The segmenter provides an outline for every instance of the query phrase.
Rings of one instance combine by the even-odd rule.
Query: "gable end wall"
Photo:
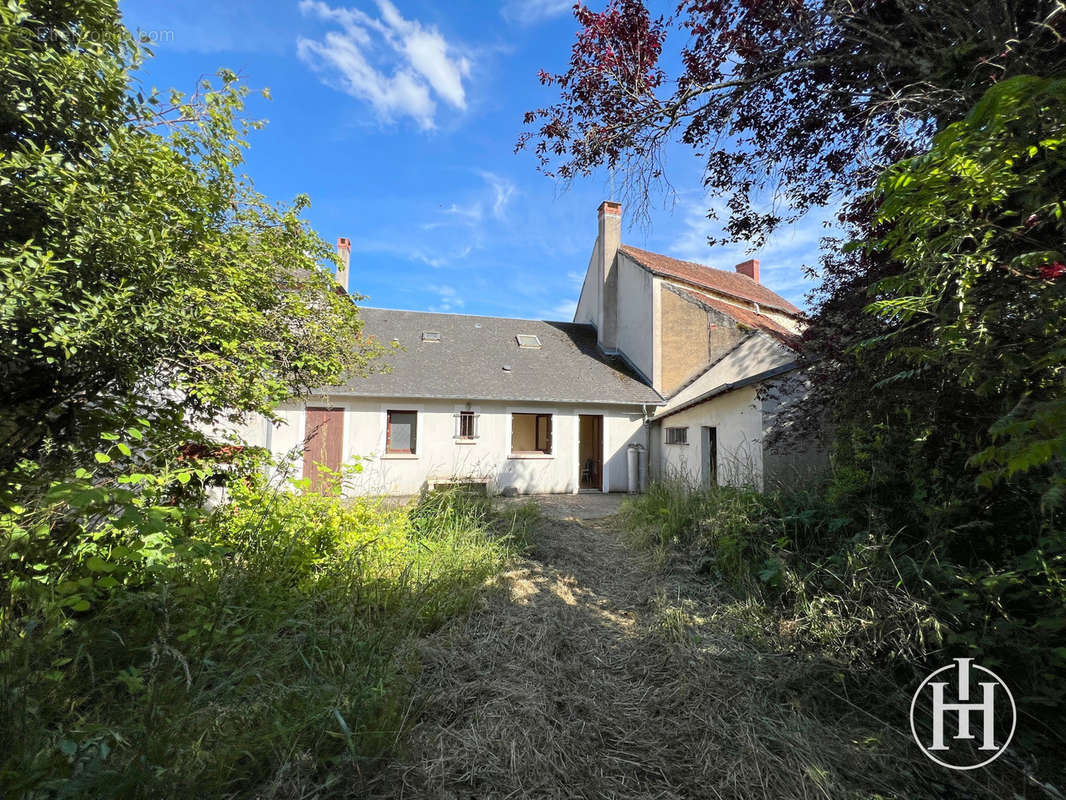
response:
[[[670,395],[714,361],[736,346],[747,335],[733,319],[722,313],[694,302],[680,294],[668,285],[663,284],[661,324],[662,328],[662,367],[660,392],[666,396]]]

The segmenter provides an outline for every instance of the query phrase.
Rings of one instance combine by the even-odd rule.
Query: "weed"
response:
[[[501,569],[531,524],[528,510],[501,517],[487,503],[452,492],[429,495],[419,503],[395,509],[375,501],[277,491],[254,476],[231,485],[229,502],[198,518],[192,528],[169,530],[170,548],[154,572],[149,562],[139,561],[134,581],[94,596],[90,609],[73,612],[55,587],[27,595],[3,617],[0,692],[0,783],[6,796],[75,797],[283,796],[354,785],[397,741],[409,723],[409,687],[419,667],[409,642],[471,607],[486,581]]]

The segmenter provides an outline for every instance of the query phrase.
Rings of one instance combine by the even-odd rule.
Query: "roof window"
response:
[[[421,338],[423,342],[441,342],[441,333],[434,331],[423,331]]]
[[[515,337],[519,347],[526,349],[541,349],[541,344],[540,340],[537,335],[523,334],[519,334]]]

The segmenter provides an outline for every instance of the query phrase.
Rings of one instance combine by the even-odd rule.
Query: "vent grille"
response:
[[[540,340],[537,335],[523,334],[518,334],[516,337],[517,343],[520,348],[529,349],[541,349],[541,344]]]

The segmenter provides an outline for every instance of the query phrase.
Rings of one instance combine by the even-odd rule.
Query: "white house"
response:
[[[759,261],[749,260],[726,272],[621,244],[621,205],[605,201],[598,209],[598,234],[573,322],[552,322],[367,308],[360,311],[367,333],[401,348],[385,357],[392,370],[324,390],[316,397],[281,409],[282,425],[263,425],[251,438],[316,482],[321,474],[316,463],[336,470],[358,458],[363,465],[354,492],[410,495],[435,484],[465,481],[484,483],[490,492],[553,493],[631,489],[629,448],[637,445],[653,476],[678,475],[695,482],[763,483],[787,467],[787,460],[766,451],[765,438],[780,400],[767,399],[759,389],[796,370],[795,349],[802,322],[800,310],[759,282]],[[347,240],[339,241],[346,262]]]

